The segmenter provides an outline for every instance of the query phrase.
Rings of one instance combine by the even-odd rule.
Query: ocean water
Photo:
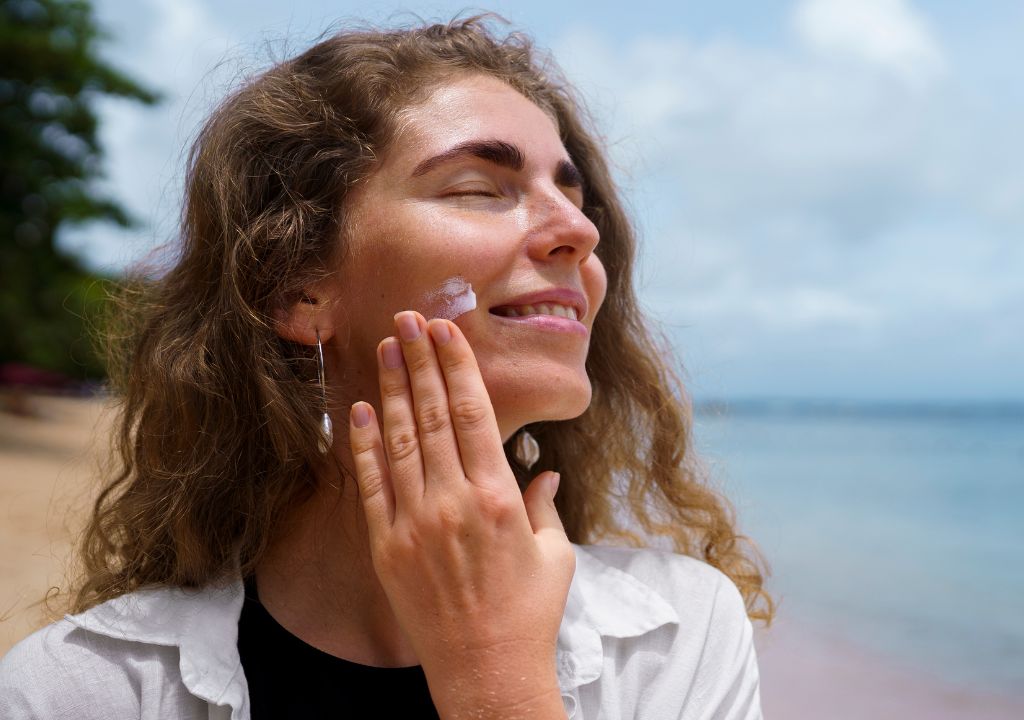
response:
[[[736,506],[742,531],[757,542],[773,567],[770,587],[780,601],[780,614],[823,628],[951,684],[1024,696],[1024,405],[906,406],[738,402],[697,408],[695,431],[697,444],[717,480]]]

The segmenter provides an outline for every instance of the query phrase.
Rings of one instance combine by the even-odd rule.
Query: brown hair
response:
[[[317,449],[319,403],[309,349],[282,340],[272,328],[272,311],[301,297],[302,290],[344,259],[343,234],[346,191],[369,174],[395,133],[401,111],[454,73],[480,73],[502,79],[555,117],[566,149],[585,178],[585,212],[601,231],[598,252],[609,277],[607,299],[595,323],[587,366],[594,390],[591,407],[578,419],[530,426],[543,449],[538,469],[557,468],[565,478],[556,502],[572,542],[617,541],[639,546],[662,536],[679,552],[704,560],[729,575],[744,596],[750,617],[770,622],[774,604],[763,588],[762,558],[746,538],[737,534],[733,507],[709,485],[691,449],[691,407],[666,358],[666,343],[654,340],[638,306],[632,279],[636,241],[598,141],[573,93],[550,61],[538,57],[527,37],[514,33],[499,39],[486,16],[409,29],[340,32],[249,81],[222,102],[198,134],[189,157],[179,259],[167,275],[125,293],[135,323],[124,334],[110,371],[120,404],[114,471],[98,498],[79,551],[83,571],[70,604],[76,612],[146,585],[199,586],[240,565],[243,573],[252,572],[267,548],[277,518],[313,491],[322,461]]]

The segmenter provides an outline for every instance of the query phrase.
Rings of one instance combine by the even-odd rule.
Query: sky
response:
[[[695,398],[781,398],[911,402],[1024,401],[1024,132],[1024,49],[1024,2],[1007,1],[803,0],[632,2],[597,8],[593,2],[516,1],[488,5],[549,50],[582,94],[605,141],[641,237],[640,298],[680,357],[687,387]],[[97,21],[111,34],[102,54],[165,96],[156,109],[110,99],[99,102],[107,191],[120,198],[141,224],[130,231],[95,224],[66,230],[61,241],[99,269],[122,270],[173,239],[180,205],[182,170],[189,139],[212,106],[239,80],[301,50],[320,34],[358,20],[386,23],[448,19],[468,6],[449,2],[411,4],[242,0],[96,0]]]

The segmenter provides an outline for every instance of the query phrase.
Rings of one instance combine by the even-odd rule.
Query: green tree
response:
[[[101,279],[89,273],[78,258],[61,251],[54,241],[60,224],[104,220],[128,227],[132,221],[116,200],[96,193],[93,181],[99,177],[102,151],[97,139],[98,119],[93,105],[101,95],[113,95],[153,104],[158,96],[98,58],[98,45],[107,38],[96,26],[89,3],[81,0],[0,0],[0,364],[17,361],[78,378],[101,378],[104,371],[89,339],[86,318],[93,317],[104,296]]]

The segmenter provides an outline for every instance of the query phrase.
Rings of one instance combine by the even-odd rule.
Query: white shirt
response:
[[[577,563],[558,637],[556,673],[570,720],[622,719],[761,720],[759,684],[752,630],[739,591],[727,576],[703,562],[682,555],[646,549],[575,546]],[[126,718],[192,720],[249,720],[249,693],[237,650],[237,631],[244,595],[243,583],[238,577],[198,590],[171,588],[144,589],[109,601],[45,627],[16,645],[0,662],[0,718],[7,720],[108,720]]]

